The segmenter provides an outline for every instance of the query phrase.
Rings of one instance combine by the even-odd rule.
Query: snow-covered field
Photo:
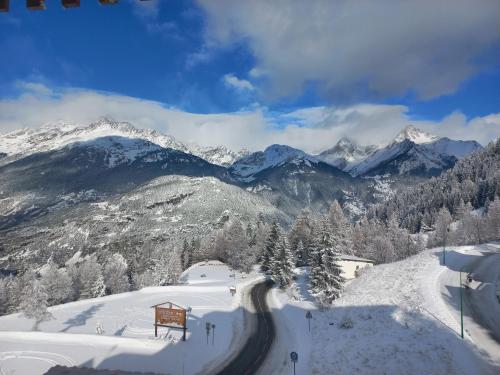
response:
[[[307,290],[306,277],[303,269],[297,281],[296,298],[275,290],[268,299],[278,326],[278,344],[274,349],[274,356],[266,363],[267,369],[274,368],[273,374],[289,374],[293,370],[289,357],[291,350],[299,353],[298,374],[496,374],[500,373],[500,344],[486,343],[470,318],[465,316],[465,341],[460,338],[460,323],[456,300],[452,297],[459,283],[459,269],[477,259],[483,251],[492,251],[492,246],[464,246],[447,249],[447,267],[440,264],[441,249],[430,249],[403,261],[374,267],[348,284],[343,296],[335,302],[332,309],[321,311],[314,306]],[[312,311],[311,333],[309,333],[305,315],[307,310]],[[353,327],[341,328],[343,322]]]
[[[18,313],[0,318],[0,375],[43,374],[49,368],[57,364],[69,366],[73,365],[104,369],[117,369],[133,371],[147,371],[172,374],[194,374],[218,365],[218,358],[226,358],[233,349],[239,333],[243,331],[243,310],[240,305],[242,293],[258,276],[254,275],[246,276],[237,272],[233,273],[227,266],[215,261],[195,265],[185,272],[181,278],[184,285],[146,288],[139,291],[69,303],[49,308],[54,319],[40,324],[38,332],[30,331],[34,323]],[[159,327],[159,338],[154,338],[154,311],[150,306],[170,300],[179,305],[193,308],[188,318],[187,342],[181,342],[182,331]],[[211,333],[207,346],[205,326],[207,321],[216,325],[213,346]],[[228,287],[237,285],[237,294],[232,298]],[[105,328],[102,336],[95,333],[98,324]]]

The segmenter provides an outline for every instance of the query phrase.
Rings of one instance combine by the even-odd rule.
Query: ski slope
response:
[[[25,374],[35,375],[44,373],[54,365],[90,367],[102,369],[152,372],[174,374],[187,374],[203,373],[216,366],[237,347],[236,343],[244,325],[243,309],[240,305],[241,299],[250,285],[262,278],[255,274],[247,275],[232,271],[225,265],[216,261],[195,264],[181,276],[182,285],[174,286],[145,288],[139,291],[74,302],[49,308],[54,319],[40,324],[38,332],[30,331],[34,323],[19,313],[0,317],[0,375]],[[188,317],[187,342],[181,342],[182,331],[159,327],[159,338],[154,338],[154,311],[150,306],[170,300],[179,305],[193,308]],[[208,346],[205,328],[206,322],[216,325],[215,336],[210,335]],[[95,333],[98,324],[105,328],[102,336]],[[234,298],[229,291],[229,287],[234,285],[238,288]]]
[[[297,368],[299,374],[412,374],[500,374],[500,344],[485,339],[484,332],[469,316],[465,317],[465,341],[460,338],[460,324],[459,303],[456,298],[459,282],[459,270],[475,262],[488,252],[495,251],[495,246],[474,246],[452,247],[447,250],[446,266],[442,266],[442,249],[430,249],[410,258],[398,262],[376,266],[367,271],[360,277],[348,283],[342,297],[335,302],[331,309],[322,310],[317,308],[308,290],[306,273],[304,269],[296,270],[299,274],[294,291],[286,293],[275,290],[269,299],[277,325],[277,339],[272,355],[265,364],[261,373],[285,374],[293,373],[290,352],[295,350],[299,356]],[[311,332],[309,333],[305,315],[308,310],[312,312]],[[342,322],[351,322],[352,328],[341,328]]]

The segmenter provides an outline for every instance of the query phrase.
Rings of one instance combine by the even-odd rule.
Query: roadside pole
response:
[[[464,331],[463,314],[463,304],[462,279],[462,271],[460,271],[460,304],[461,322],[461,338],[464,339]]]
[[[215,328],[216,328],[215,324],[212,324],[212,345],[214,345],[215,335]]]
[[[206,324],[206,330],[207,342],[207,346],[209,343],[209,338],[211,327],[211,325],[208,321]]]
[[[291,360],[293,363],[293,374],[296,375],[296,363],[298,360],[298,353],[296,352],[291,352],[290,356]]]
[[[307,311],[306,316],[305,316],[308,321],[308,324],[309,332],[311,332],[311,325],[310,325],[311,323],[310,322],[312,318],[312,315],[310,311]]]

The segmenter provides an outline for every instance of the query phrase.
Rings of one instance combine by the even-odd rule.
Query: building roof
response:
[[[362,262],[375,263],[373,260],[370,260],[365,258],[357,257],[357,256],[341,254],[340,257],[341,260],[352,261]]]

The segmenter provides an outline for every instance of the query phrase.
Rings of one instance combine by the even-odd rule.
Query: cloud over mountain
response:
[[[312,1],[292,0],[220,1],[198,0],[207,15],[206,40],[213,46],[227,46],[240,41],[247,42],[257,61],[256,68],[267,75],[272,87],[272,93],[277,96],[299,94],[307,83],[317,83],[327,94],[339,99],[354,101],[366,100],[372,97],[386,97],[415,93],[418,97],[426,99],[454,92],[459,84],[498,58],[498,52],[492,52],[500,41],[500,1],[486,0],[479,3],[467,0],[443,1],[421,0],[417,1],[371,0],[356,1],[334,0],[316,0]]]
[[[474,139],[484,144],[500,136],[500,114],[493,114],[468,120],[462,113],[453,113],[438,122],[414,120],[409,116],[407,106],[398,105],[362,104],[339,108],[322,106],[305,108],[283,113],[272,112],[265,107],[256,106],[241,112],[210,114],[199,114],[186,112],[159,102],[110,93],[79,89],[53,89],[38,83],[22,82],[17,85],[21,91],[17,97],[0,100],[0,134],[23,127],[38,127],[45,123],[61,120],[81,124],[87,124],[102,116],[108,116],[120,121],[128,121],[140,127],[155,129],[170,135],[185,143],[194,143],[204,146],[223,145],[235,150],[246,148],[252,150],[261,150],[272,144],[286,144],[310,153],[315,153],[333,147],[341,137],[346,136],[363,144],[382,143],[394,137],[399,131],[410,123],[431,133],[456,139]]]

